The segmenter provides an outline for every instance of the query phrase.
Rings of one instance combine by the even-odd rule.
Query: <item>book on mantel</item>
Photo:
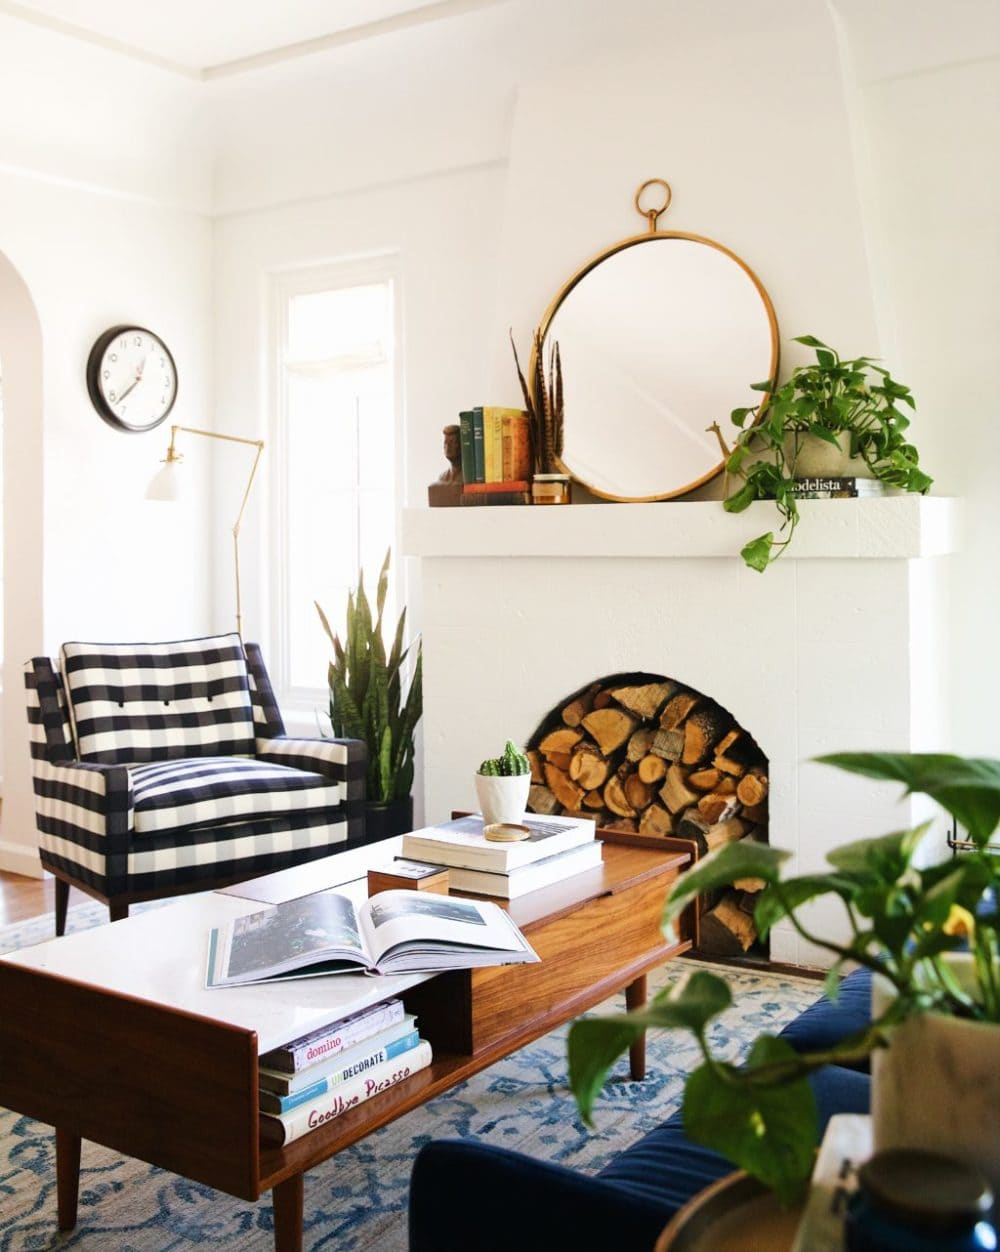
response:
[[[407,858],[456,868],[506,873],[595,840],[596,824],[593,819],[558,816],[526,816],[523,823],[530,831],[529,837],[519,842],[507,843],[491,842],[485,838],[483,819],[478,815],[472,815],[418,830],[403,836],[402,855]]]
[[[534,962],[539,959],[514,922],[496,904],[404,890],[389,890],[373,896],[356,907],[350,898],[334,891],[325,891],[280,903],[262,911],[239,917],[210,932],[207,987],[232,987],[283,979],[347,973],[397,974]]]

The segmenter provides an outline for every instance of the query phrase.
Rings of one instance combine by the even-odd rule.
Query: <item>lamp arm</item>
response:
[[[171,435],[166,460],[169,463],[180,459],[176,453],[175,442],[178,433],[184,433],[217,440],[237,443],[257,448],[234,525],[232,530],[234,547],[237,633],[242,637],[242,615],[239,546],[239,533],[242,520],[264,447],[264,441],[179,425],[171,425]]]

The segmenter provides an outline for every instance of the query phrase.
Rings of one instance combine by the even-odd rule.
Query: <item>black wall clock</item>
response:
[[[145,328],[121,324],[105,331],[93,345],[88,358],[86,375],[90,398],[101,417],[116,429],[131,432],[143,432],[155,428],[166,418],[173,406],[177,392],[177,374],[173,357],[161,339]]]

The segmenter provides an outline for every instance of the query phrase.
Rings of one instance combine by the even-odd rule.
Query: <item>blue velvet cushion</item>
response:
[[[731,1172],[735,1166],[713,1151],[690,1142],[684,1132],[682,1113],[678,1112],[618,1156],[598,1176],[601,1180],[614,1182],[635,1200],[643,1199],[668,1206],[671,1214],[706,1186]],[[867,1076],[836,1066],[827,1066],[811,1079],[817,1103],[820,1138],[831,1116],[837,1113],[868,1113],[870,1101],[870,1080]]]
[[[871,1021],[871,971],[860,967],[842,980],[836,1002],[821,997],[781,1030],[779,1035],[799,1053],[824,1050],[868,1026]],[[848,1068],[869,1072],[869,1062],[865,1060],[851,1064]]]
[[[469,1142],[439,1142],[426,1145],[417,1156],[410,1184],[410,1252],[551,1252],[564,1248],[579,1252],[606,1252],[613,1248],[650,1248],[675,1211],[705,1186],[732,1171],[733,1166],[721,1156],[686,1140],[680,1111],[622,1153],[595,1178],[516,1153]],[[829,1066],[812,1078],[818,1107],[821,1134],[832,1114],[868,1112],[870,1080],[864,1075]]]

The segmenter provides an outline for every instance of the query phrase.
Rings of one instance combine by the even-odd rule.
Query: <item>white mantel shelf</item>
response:
[[[758,502],[741,515],[726,514],[720,502],[667,502],[660,503],[405,509],[403,515],[403,551],[412,557],[572,557],[717,558],[737,558],[742,544],[779,524],[774,506]],[[800,520],[793,543],[782,560],[851,559],[902,560],[945,555],[958,550],[962,503],[954,498],[905,495],[875,499],[846,499],[799,502]]]

